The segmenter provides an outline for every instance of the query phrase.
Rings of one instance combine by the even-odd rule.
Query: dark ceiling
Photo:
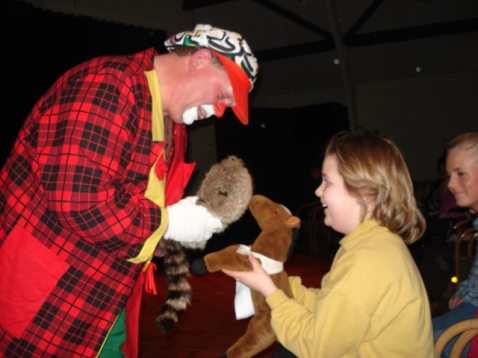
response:
[[[25,0],[35,5],[55,11],[85,15],[96,18],[164,30],[170,35],[180,31],[192,29],[196,23],[208,23],[214,26],[240,32],[248,42],[260,62],[260,74],[251,98],[252,107],[292,107],[309,105],[321,97],[321,101],[333,100],[340,93],[342,103],[353,108],[357,87],[373,83],[457,73],[476,72],[478,68],[478,0],[250,0],[190,0],[176,1],[138,0]]]

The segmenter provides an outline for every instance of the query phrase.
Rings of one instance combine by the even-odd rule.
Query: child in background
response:
[[[254,270],[244,272],[225,270],[222,271],[265,296],[272,312],[271,323],[280,343],[298,357],[385,357],[389,358],[418,357],[422,358],[435,357],[430,310],[426,291],[417,268],[406,245],[419,239],[425,230],[425,222],[416,205],[409,173],[400,151],[391,141],[378,135],[363,131],[341,132],[333,137],[327,148],[322,170],[323,180],[316,193],[320,198],[325,211],[325,224],[346,235],[342,240],[329,272],[323,277],[320,289],[302,287],[300,277],[289,277],[295,299],[288,298],[283,291],[278,289],[253,256],[248,256]]]
[[[458,136],[448,143],[447,148],[446,169],[449,177],[448,184],[448,188],[455,198],[458,206],[463,208],[467,208],[472,215],[476,215],[478,211],[478,132],[469,132]],[[443,315],[433,319],[434,336],[435,340],[448,328],[452,325],[463,320],[475,317],[477,311],[478,301],[478,245],[477,247],[477,254],[469,275],[467,278],[460,283],[457,291],[449,301],[449,307],[450,311]],[[478,357],[478,341],[474,340],[471,344],[471,351],[469,355],[470,344],[466,345],[462,353],[461,357]],[[450,355],[452,347],[456,340],[456,337],[448,343],[443,352],[441,357],[446,358]],[[473,227],[478,231],[478,217],[473,220]]]

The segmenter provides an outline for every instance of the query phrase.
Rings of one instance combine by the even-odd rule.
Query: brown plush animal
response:
[[[196,204],[205,206],[210,212],[221,220],[222,226],[216,233],[222,232],[232,223],[236,221],[244,214],[251,199],[253,188],[252,179],[243,161],[235,156],[230,156],[210,168],[202,182],[196,194],[198,198]],[[156,319],[157,326],[165,333],[172,329],[190,302],[191,294],[191,287],[186,278],[189,274],[189,263],[183,247],[191,249],[204,249],[206,241],[191,243],[177,242],[173,240],[163,239],[158,243],[164,254],[164,263],[168,285],[168,293],[166,301]]]
[[[285,263],[292,238],[292,229],[300,227],[300,219],[294,216],[284,207],[261,195],[254,195],[249,205],[249,209],[262,231],[251,246],[251,251],[277,261]],[[263,296],[255,291],[251,291],[255,313],[249,322],[247,330],[226,352],[227,358],[242,358],[251,357],[270,346],[275,341],[276,337],[270,325],[271,314],[270,309]],[[232,245],[220,251],[206,255],[202,260],[196,260],[193,264],[193,271],[200,275],[210,272],[216,272],[222,269],[245,271],[253,269],[247,256],[236,252],[240,245]],[[289,297],[293,297],[287,274],[282,271],[271,275],[272,279],[278,288],[282,289]]]

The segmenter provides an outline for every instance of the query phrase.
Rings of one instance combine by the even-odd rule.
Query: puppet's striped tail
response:
[[[165,253],[164,262],[167,278],[168,293],[166,301],[156,319],[156,323],[162,332],[167,333],[175,326],[180,316],[185,310],[191,299],[191,287],[186,278],[189,274],[189,262],[182,246],[175,241],[162,238],[160,242],[160,246]]]

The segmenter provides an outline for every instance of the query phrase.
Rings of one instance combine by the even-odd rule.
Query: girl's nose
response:
[[[448,180],[447,186],[449,190],[450,189],[451,190],[455,185],[455,181],[451,175]]]
[[[317,197],[321,197],[323,191],[322,188],[322,184],[316,189],[315,194]]]
[[[455,186],[454,181],[450,179],[448,182],[448,186],[447,184],[448,190],[450,190],[453,194],[453,189]]]

